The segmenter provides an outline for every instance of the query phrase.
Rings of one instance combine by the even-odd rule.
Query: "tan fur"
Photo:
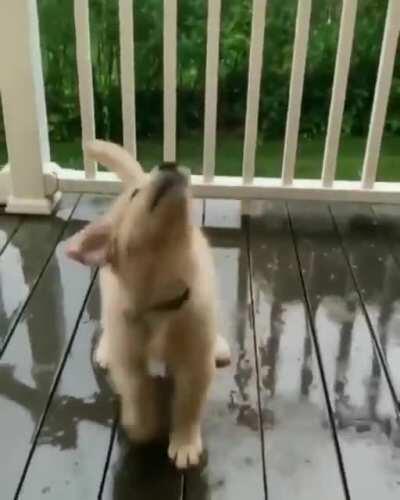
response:
[[[113,386],[121,398],[121,421],[129,436],[135,441],[145,441],[157,437],[165,424],[165,418],[158,410],[156,379],[149,374],[149,362],[154,359],[165,362],[174,385],[170,434],[169,455],[179,468],[197,464],[202,450],[200,419],[209,386],[214,375],[216,362],[220,365],[229,363],[230,355],[226,340],[216,336],[216,297],[213,261],[208,244],[201,231],[190,220],[190,189],[179,182],[164,196],[154,210],[150,209],[158,189],[167,174],[160,172],[147,177],[125,150],[118,146],[96,141],[89,146],[87,154],[109,167],[124,181],[125,189],[109,212],[99,221],[94,222],[71,239],[68,250],[70,256],[86,264],[101,265],[100,278],[103,332],[96,354],[96,359],[103,367],[107,367]],[[157,305],[179,297],[186,288],[190,289],[189,299],[176,310],[157,310]],[[140,186],[140,191],[135,195],[134,188]]]

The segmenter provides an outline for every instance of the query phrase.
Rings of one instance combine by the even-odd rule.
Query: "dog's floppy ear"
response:
[[[106,264],[110,257],[111,239],[111,225],[109,221],[101,220],[89,224],[82,230],[67,240],[66,254],[72,259],[85,265],[94,266],[102,266]]]

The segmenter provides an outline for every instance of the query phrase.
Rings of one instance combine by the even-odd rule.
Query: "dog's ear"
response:
[[[84,229],[77,233],[68,240],[67,241],[66,253],[68,257],[85,265],[94,266],[102,266],[106,264],[110,257],[111,239],[111,225],[109,221],[100,220],[89,224]]]

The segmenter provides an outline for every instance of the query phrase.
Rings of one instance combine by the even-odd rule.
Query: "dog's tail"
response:
[[[99,140],[95,140],[86,144],[85,149],[87,156],[93,159],[102,165],[113,171],[124,183],[130,183],[134,182],[138,183],[145,175],[145,174],[141,166],[125,149],[118,145],[110,142]]]

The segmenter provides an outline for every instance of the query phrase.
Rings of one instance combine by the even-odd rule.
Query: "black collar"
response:
[[[190,296],[190,289],[186,288],[183,293],[176,297],[170,300],[158,303],[150,308],[150,311],[159,311],[157,312],[166,311],[172,311],[180,309],[185,302],[187,302]]]
[[[150,314],[153,312],[165,312],[176,311],[180,309],[183,305],[190,297],[190,289],[186,288],[183,293],[176,297],[172,299],[167,301],[161,302],[155,305],[140,313],[133,314],[129,311],[125,311],[125,317],[128,322],[139,322],[145,319],[146,314]]]

